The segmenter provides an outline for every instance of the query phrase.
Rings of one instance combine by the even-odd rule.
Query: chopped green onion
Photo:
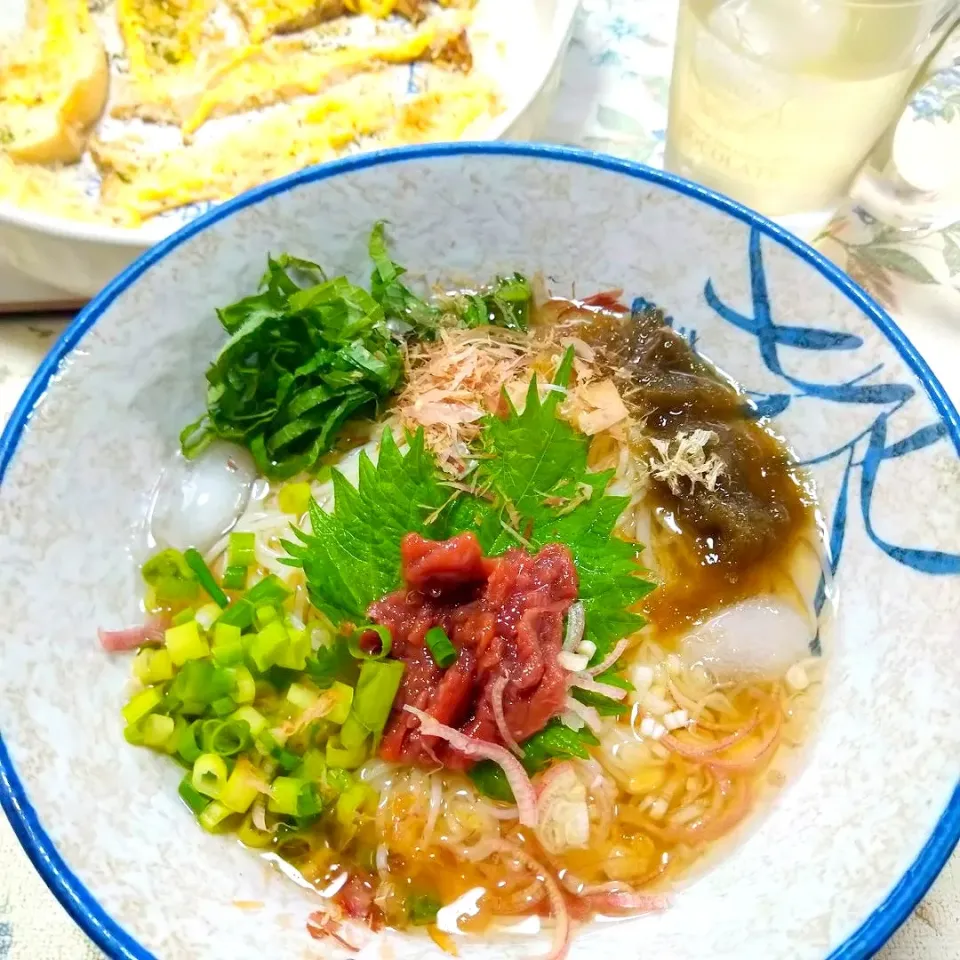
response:
[[[252,737],[258,737],[265,728],[267,724],[267,720],[260,712],[250,705],[245,705],[238,708],[229,718],[229,720],[246,722],[249,727]]]
[[[302,516],[308,509],[312,495],[310,482],[286,483],[279,491],[278,502],[279,507],[282,512],[298,516]]]
[[[144,580],[153,591],[155,599],[162,603],[178,603],[194,599],[198,592],[197,580],[183,554],[173,548],[164,550],[147,560],[140,569]]]
[[[140,724],[144,745],[155,748],[160,748],[165,746],[175,727],[175,721],[172,717],[156,714],[149,714]]]
[[[444,668],[451,666],[457,659],[457,651],[444,630],[439,627],[434,627],[426,632],[425,640],[433,659],[437,666]]]
[[[202,747],[202,752],[206,753],[213,752],[212,743],[216,732],[225,721],[217,718],[208,718],[201,721],[199,727],[199,741]]]
[[[350,713],[341,728],[340,735],[340,741],[344,748],[349,749],[357,748],[363,745],[370,733],[358,719],[355,713]]]
[[[353,688],[339,681],[334,681],[328,690],[336,694],[338,698],[336,706],[324,718],[334,724],[341,725],[345,723],[349,715],[354,695]]]
[[[184,717],[179,715],[173,718],[174,722],[174,727],[163,746],[163,750],[168,754],[172,756],[177,755],[179,743],[184,730],[188,727],[188,723]]]
[[[174,669],[171,657],[168,650],[164,649],[151,650],[150,673],[152,683],[157,683],[172,679],[174,675]]]
[[[177,626],[191,622],[195,619],[195,611],[191,606],[178,612],[173,618],[171,622],[172,626]]]
[[[248,590],[245,599],[256,607],[262,604],[281,604],[290,595],[290,591],[277,576],[269,574]]]
[[[276,661],[277,666],[299,671],[303,671],[306,666],[306,661],[312,650],[310,635],[306,630],[291,629],[288,625],[287,630],[289,642],[281,650]]]
[[[245,589],[248,575],[248,568],[245,566],[229,565],[224,571],[221,581],[221,586],[226,590],[230,590],[239,591]]]
[[[225,622],[222,615],[214,626],[214,631],[213,642],[215,646],[231,644],[241,639],[242,630],[239,626]]]
[[[307,858],[313,852],[316,841],[308,834],[300,833],[300,826],[292,826],[284,823],[278,825],[275,835],[276,841],[275,852],[282,858],[292,862]]]
[[[248,650],[249,656],[259,671],[264,672],[276,663],[282,649],[289,640],[286,629],[280,621],[274,621],[269,623],[253,637]]]
[[[212,752],[222,757],[235,756],[247,748],[252,744],[252,736],[249,724],[245,720],[231,719],[222,722],[211,735],[209,748]]]
[[[194,721],[182,730],[177,742],[177,752],[185,762],[192,765],[199,757],[203,751],[197,738],[201,728],[201,721]]]
[[[199,815],[197,820],[203,828],[209,832],[213,832],[228,818],[233,815],[233,812],[214,799]]]
[[[217,583],[212,573],[201,555],[196,549],[191,547],[186,550],[183,555],[186,562],[207,594],[222,608],[226,608],[229,604],[229,599]]]
[[[163,695],[159,687],[150,687],[133,696],[130,700],[121,710],[122,716],[128,725],[135,725],[159,706],[163,699]]]
[[[303,786],[303,782],[294,778],[280,776],[273,781],[267,807],[272,812],[296,817],[298,808],[298,799]]]
[[[237,706],[237,702],[233,697],[225,696],[214,701],[210,704],[212,712],[218,717],[225,717],[234,712]]]
[[[408,898],[407,907],[409,920],[413,926],[424,926],[434,923],[441,905],[436,899],[428,895],[413,895]]]
[[[271,622],[278,619],[279,615],[275,607],[267,604],[256,607],[255,619],[258,626],[262,627]]]
[[[319,693],[315,690],[296,682],[290,685],[285,698],[301,710],[301,711],[306,709],[314,703],[319,697]]]
[[[137,653],[132,664],[132,672],[138,681],[145,686],[150,684],[150,662],[152,650],[144,648]]]
[[[217,624],[235,626],[242,630],[251,626],[254,620],[256,607],[245,598],[240,598],[230,605],[218,618]]]
[[[389,629],[385,626],[374,624],[368,624],[357,629],[348,640],[348,649],[353,658],[368,660],[382,660],[386,658],[392,648],[392,637]],[[363,637],[370,632],[376,633],[380,641],[379,651],[369,652],[363,649],[360,644]]]
[[[251,780],[259,773],[246,761],[242,759],[235,765],[220,795],[219,800],[221,804],[236,813],[245,813],[256,798],[259,791],[256,786],[251,785]]]
[[[191,659],[183,664],[169,687],[169,694],[181,702],[180,713],[203,713],[206,706],[230,694],[234,687],[233,678],[229,669],[217,666],[210,659]]]
[[[304,755],[298,772],[301,779],[314,782],[318,782],[323,779],[327,771],[324,755],[320,750],[310,748]]]
[[[335,735],[326,740],[326,761],[329,767],[348,769],[355,769],[363,764],[367,758],[367,751],[363,743],[353,748],[346,748],[341,742],[339,736]]]
[[[173,664],[181,666],[190,660],[198,660],[209,655],[210,649],[208,642],[201,634],[197,622],[192,619],[190,622],[168,628],[165,632],[165,645]]]
[[[255,563],[255,534],[251,532],[234,532],[229,535],[227,553],[227,567],[240,567],[247,568]]]
[[[324,786],[327,791],[338,795],[346,791],[354,782],[354,777],[346,770],[342,768],[331,768],[326,771],[324,778]]]
[[[124,739],[130,744],[136,746],[140,746],[144,745],[144,738],[141,726],[138,722],[137,724],[129,724],[124,728],[123,733]]]
[[[228,778],[228,773],[225,761],[222,757],[212,753],[204,753],[194,763],[191,779],[193,787],[199,792],[213,799],[218,799]]]
[[[196,612],[194,618],[204,631],[209,631],[213,626],[220,614],[221,610],[216,603],[208,603],[199,608]]]
[[[237,829],[237,837],[241,843],[250,848],[259,849],[267,847],[271,845],[273,841],[273,833],[261,831],[253,824],[251,817],[248,815]]]
[[[215,661],[222,666],[230,666],[241,664],[245,657],[245,648],[241,635],[240,626],[224,623],[222,617],[214,626],[214,632],[212,654]]]
[[[233,668],[233,677],[236,687],[232,695],[237,704],[251,703],[254,701],[256,694],[256,684],[252,674],[248,668],[242,664]]]
[[[283,747],[279,747],[271,752],[271,756],[285,772],[289,773],[296,769],[301,763],[301,758],[295,753]]]
[[[366,730],[378,737],[383,731],[404,673],[405,665],[399,661],[365,661],[361,667],[354,695],[352,713]]]
[[[187,774],[181,781],[178,788],[178,792],[180,796],[195,815],[200,814],[210,803],[210,799],[198,792],[194,787],[191,780],[191,775]]]
[[[297,807],[296,816],[299,818],[311,818],[315,817],[321,813],[323,808],[322,800],[314,783],[303,783],[297,798]]]
[[[348,827],[353,825],[360,809],[365,803],[375,798],[375,792],[366,784],[357,782],[351,785],[341,793],[337,800],[336,809],[336,816],[341,825]]]
[[[133,673],[145,687],[172,679],[174,674],[173,665],[169,653],[166,649],[145,649],[139,651],[133,662]]]
[[[280,729],[264,729],[258,736],[258,744],[262,746],[264,753],[271,754],[282,746],[286,738],[282,736]]]

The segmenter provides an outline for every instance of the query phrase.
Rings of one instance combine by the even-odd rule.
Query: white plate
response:
[[[507,139],[535,139],[548,114],[559,83],[560,70],[573,27],[579,0],[523,0],[518,11],[514,0],[479,0],[475,18],[487,37],[481,58],[493,71],[504,102],[504,111],[483,128],[473,131],[473,136],[484,140]],[[75,296],[90,297],[144,250],[213,206],[209,203],[191,205],[132,229],[76,221],[19,208],[0,201],[0,258],[15,270]],[[23,19],[23,0],[17,0],[0,19],[0,34]]]

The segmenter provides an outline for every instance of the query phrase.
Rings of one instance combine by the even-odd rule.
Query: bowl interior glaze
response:
[[[892,321],[839,271],[775,227],[732,203],[665,174],[595,155],[545,147],[476,144],[418,148],[360,157],[309,170],[225,204],[154,248],[117,279],[78,317],[36,376],[0,442],[0,609],[0,797],[29,854],[78,922],[113,957],[238,959],[327,955],[303,930],[313,898],[229,839],[202,834],[176,796],[177,767],[123,742],[119,713],[130,663],[98,649],[96,627],[122,625],[136,616],[136,574],[128,552],[151,485],[176,446],[178,430],[201,410],[204,368],[221,335],[212,310],[252,291],[268,253],[292,252],[364,281],[369,226],[387,219],[396,257],[415,276],[456,282],[516,270],[543,273],[557,295],[617,288],[660,304],[696,346],[742,384],[808,464],[817,485],[839,593],[820,728],[810,743],[803,770],[727,855],[677,895],[665,914],[591,926],[576,937],[571,956],[824,960],[868,956],[896,928],[942,866],[960,831],[960,701],[955,619],[960,602],[960,436],[957,413]],[[395,957],[443,956],[427,938],[390,935]],[[528,955],[530,942],[480,945],[465,955],[486,958]],[[234,900],[263,901],[260,910],[240,910]]]

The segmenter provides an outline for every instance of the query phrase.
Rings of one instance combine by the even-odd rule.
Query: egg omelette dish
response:
[[[473,0],[28,0],[23,30],[0,37],[0,200],[40,212],[131,227],[184,206],[224,200],[257,184],[357,149],[460,139],[469,128],[502,112],[501,98],[493,80],[474,65]]]

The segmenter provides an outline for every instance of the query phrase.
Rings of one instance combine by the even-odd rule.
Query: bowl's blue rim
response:
[[[440,144],[400,148],[357,155],[306,169],[256,188],[210,210],[148,250],[105,287],[75,318],[38,368],[0,436],[0,485],[32,412],[59,365],[117,297],[132,285],[149,267],[205,228],[269,197],[314,182],[374,166],[415,160],[474,155],[523,157],[585,165],[661,185],[735,217],[781,243],[816,269],[871,319],[921,381],[946,425],[960,455],[960,416],[931,370],[890,316],[834,264],[786,230],[735,201],[676,176],[629,161],[574,148],[528,143],[493,142]],[[155,960],[154,956],[111,918],[63,860],[38,818],[15,771],[12,761],[0,734],[0,803],[25,851],[52,892],[87,935],[113,960]],[[935,880],[960,838],[960,782],[929,839],[887,898],[842,945],[825,960],[859,960],[872,956],[901,925]]]

